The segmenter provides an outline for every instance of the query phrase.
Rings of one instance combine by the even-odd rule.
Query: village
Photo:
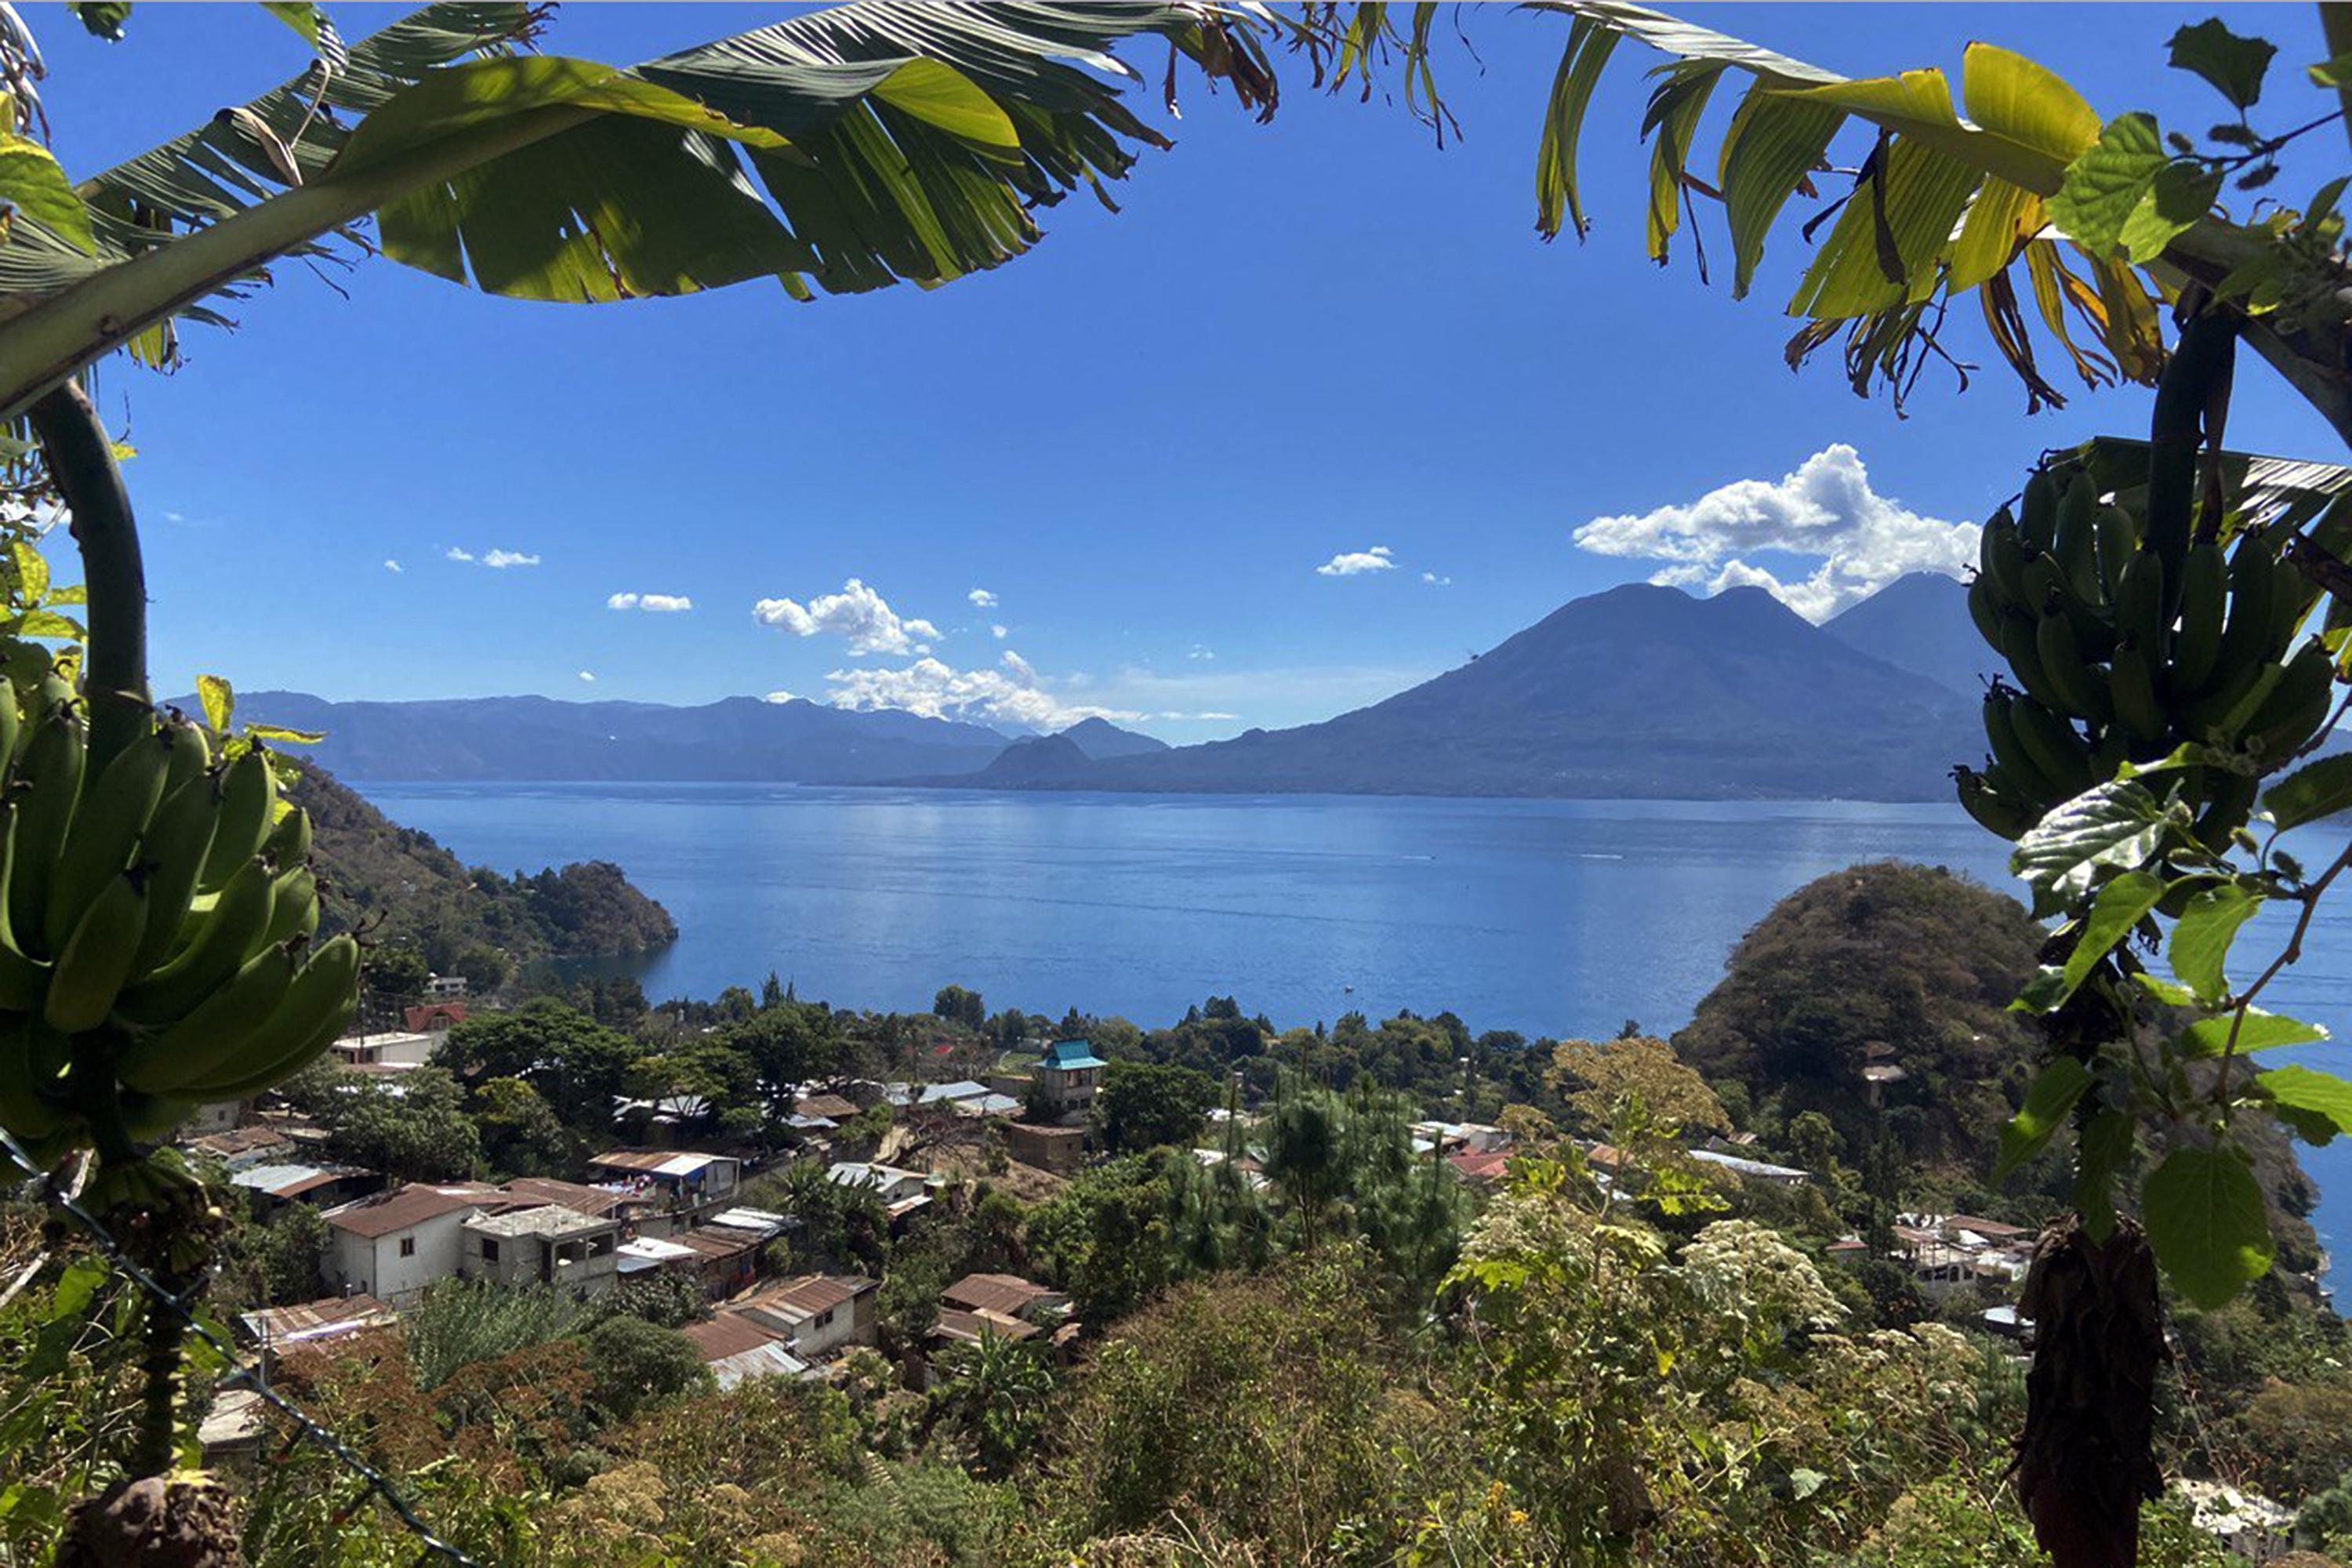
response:
[[[810,1267],[798,1216],[746,1201],[745,1185],[761,1172],[805,1165],[836,1186],[872,1196],[893,1238],[905,1237],[973,1167],[972,1150],[985,1147],[1001,1170],[1059,1183],[1102,1159],[1093,1111],[1108,1063],[1085,1038],[1030,1042],[988,1077],[930,1082],[850,1078],[797,1086],[776,1120],[790,1132],[786,1148],[754,1152],[709,1131],[711,1108],[689,1097],[614,1098],[615,1144],[586,1158],[583,1181],[519,1175],[501,1181],[402,1182],[325,1157],[321,1128],[272,1097],[207,1108],[183,1137],[188,1157],[217,1167],[265,1226],[301,1205],[323,1218],[328,1240],[317,1261],[315,1299],[244,1311],[236,1325],[262,1382],[280,1358],[395,1326],[438,1284],[454,1279],[507,1288],[546,1287],[588,1300],[649,1279],[688,1282],[709,1313],[681,1327],[722,1390],[756,1377],[837,1379],[852,1352],[877,1346],[880,1277],[839,1267]],[[1980,1329],[2014,1340],[2024,1332],[2012,1302],[2034,1239],[2023,1227],[1969,1215],[1900,1214],[1876,1251],[1904,1269],[1923,1299],[1977,1310]],[[904,1346],[897,1374],[916,1392],[937,1385],[948,1352],[987,1338],[1031,1345],[1060,1366],[1071,1363],[1087,1331],[1067,1292],[1015,1273],[975,1270],[943,1285],[920,1345]],[[395,1093],[404,1076],[433,1065],[451,1028],[468,1016],[463,980],[436,977],[429,999],[402,1010],[401,1028],[350,1035],[335,1044],[337,1071]],[[1514,1134],[1499,1125],[1433,1117],[1412,1125],[1412,1149],[1454,1181],[1482,1192],[1500,1183],[1514,1155]],[[1236,1072],[1232,1103],[1210,1110],[1192,1158],[1209,1170],[1228,1164],[1252,1188],[1267,1185],[1252,1137],[1259,1110],[1242,1104]],[[1813,1179],[1806,1171],[1755,1158],[1738,1133],[1681,1151],[1721,1181],[1771,1191],[1801,1189]],[[266,1429],[258,1397],[241,1386],[223,1392],[200,1431],[205,1450],[217,1460],[252,1452]],[[1608,1191],[1632,1156],[1590,1141],[1581,1148],[1600,1186]],[[1828,1258],[1851,1265],[1874,1254],[1870,1242],[1850,1234],[1827,1247]],[[885,1107],[892,1132],[880,1143],[856,1126]]]

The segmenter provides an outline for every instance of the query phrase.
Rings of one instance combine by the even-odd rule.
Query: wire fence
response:
[[[196,1314],[187,1299],[167,1288],[132,1257],[107,1226],[51,1175],[39,1183],[45,1203],[65,1215],[88,1234],[106,1261],[136,1288],[218,1354],[229,1372],[215,1382],[215,1390],[244,1387],[291,1423],[299,1437],[316,1445],[359,1479],[386,1505],[420,1545],[419,1560],[436,1559],[459,1568],[485,1568],[484,1564],[442,1536],[421,1516],[391,1479],[328,1427],[267,1384],[259,1360],[241,1366],[237,1350]],[[0,1147],[24,1170],[37,1170],[40,1165],[5,1127],[0,1127]]]

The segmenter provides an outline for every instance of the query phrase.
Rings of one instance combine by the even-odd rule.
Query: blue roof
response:
[[[1083,1038],[1058,1042],[1049,1047],[1039,1064],[1042,1068],[1063,1070],[1107,1067],[1107,1063],[1095,1055],[1090,1043]]]

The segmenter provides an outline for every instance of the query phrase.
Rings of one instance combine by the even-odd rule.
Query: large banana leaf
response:
[[[1122,102],[1118,78],[1137,76],[1108,52],[1119,40],[1150,32],[1270,112],[1274,80],[1254,36],[1206,5],[1136,0],[1054,5],[961,0],[855,0],[626,69],[510,48],[536,14],[510,5],[435,5],[357,44],[341,70],[321,68],[80,186],[93,217],[95,253],[20,211],[15,242],[0,247],[0,415],[9,415],[98,357],[126,343],[152,360],[169,355],[168,323],[372,213],[390,258],[492,292],[544,300],[609,301],[771,278],[795,296],[949,281],[1017,256],[1038,239],[1034,209],[1126,174],[1139,146],[1165,143]]]

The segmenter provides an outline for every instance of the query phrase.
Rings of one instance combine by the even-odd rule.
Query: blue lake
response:
[[[428,831],[467,862],[510,869],[609,858],[672,911],[683,933],[673,949],[632,966],[651,999],[704,995],[777,972],[806,996],[857,1007],[919,1009],[948,982],[982,991],[990,1005],[1058,1015],[1069,1006],[1161,1026],[1209,994],[1228,994],[1282,1026],[1363,1013],[1455,1011],[1471,1027],[1562,1036],[1613,1033],[1629,1018],[1661,1035],[1680,1027],[1720,974],[1730,946],[1781,897],[1810,879],[1860,860],[1894,858],[1948,866],[2006,889],[2005,849],[1951,806],[1934,805],[1462,800],[1337,796],[1142,796],[708,785],[373,784],[364,793],[396,821]],[[2317,919],[2301,960],[2267,998],[2352,1040],[2352,901],[2339,900]],[[2332,1244],[2352,1230],[2352,1152],[2345,1142],[2305,1154],[2330,1197],[2316,1218]],[[2246,952],[2274,951],[2284,924],[2265,918],[2240,940]],[[2352,1069],[2352,1047],[2328,1045],[2315,1060]]]

